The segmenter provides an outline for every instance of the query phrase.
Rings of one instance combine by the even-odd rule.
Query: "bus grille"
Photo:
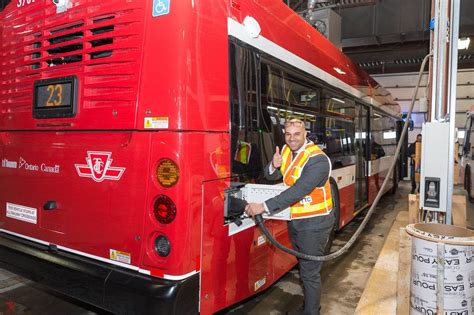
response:
[[[0,17],[0,32],[1,36],[0,49],[0,113],[8,113],[30,111],[32,105],[33,87],[35,80],[73,75],[81,76],[82,108],[93,108],[111,106],[134,106],[136,99],[136,88],[139,72],[144,13],[141,1],[105,1],[77,0],[72,2],[74,6],[64,13],[56,14],[56,6],[50,1],[38,2],[12,12],[1,12]]]

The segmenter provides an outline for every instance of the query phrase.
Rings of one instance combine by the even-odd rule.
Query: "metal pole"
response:
[[[434,39],[434,46],[433,44],[434,54],[432,92],[432,102],[431,121],[439,121],[445,116],[443,110],[446,99],[446,88],[447,86],[446,81],[447,59],[447,45],[448,35],[447,31],[449,23],[448,20],[448,0],[435,0],[435,16]]]
[[[455,152],[454,148],[455,144],[455,127],[456,105],[457,72],[458,52],[459,23],[460,15],[460,0],[452,0],[451,6],[450,29],[449,61],[448,83],[447,98],[448,102],[449,122],[449,133],[448,160],[447,189],[446,220],[446,224],[452,224],[452,206],[453,184]]]
[[[432,40],[433,38],[433,44],[431,48],[433,55],[431,79],[431,92],[430,121],[433,122],[435,121],[437,112],[436,108],[437,98],[436,96],[437,86],[438,59],[438,38],[439,30],[438,32],[439,24],[440,9],[439,6],[439,0],[433,0],[432,4],[434,7],[434,26]]]
[[[439,197],[442,201],[436,211],[446,212],[442,222],[448,224],[452,224],[452,202],[454,167],[454,152],[456,99],[458,47],[459,20],[460,0],[433,0],[432,4],[434,9],[434,31],[432,35],[432,39],[433,59],[431,76],[432,82],[430,114],[431,122],[437,122],[442,123],[445,128],[444,138],[447,143],[441,143],[437,144],[443,152],[443,159],[447,159],[448,166],[436,174],[441,180],[439,184]],[[426,165],[430,164],[425,162],[439,157],[428,157],[424,160]],[[422,181],[425,181],[425,176],[422,170]],[[423,182],[419,185],[423,187]]]

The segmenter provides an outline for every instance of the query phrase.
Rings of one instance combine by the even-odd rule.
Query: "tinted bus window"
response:
[[[267,110],[271,117],[273,125],[279,126],[282,134],[284,121],[291,118],[298,118],[305,122],[308,138],[326,152],[336,168],[354,164],[354,141],[355,136],[353,119],[355,111],[353,100],[325,89],[312,81],[289,73],[290,71],[284,70],[274,65],[262,64],[262,104]]]
[[[259,105],[257,101],[257,76],[258,64],[255,53],[248,49],[231,43],[230,48],[230,98],[231,130],[230,144],[231,150],[231,174],[238,177],[238,180],[244,182],[259,182],[263,177],[263,166],[268,162],[271,157],[271,153],[270,149],[272,146],[271,136],[269,132],[271,128],[270,118],[259,109]]]
[[[466,122],[465,129],[465,136],[463,146],[463,154],[465,155],[469,155],[470,157],[471,144],[471,140],[472,122],[472,118],[473,117],[469,116]]]
[[[394,118],[388,117],[378,113],[374,111],[371,117],[371,122],[372,130],[370,139],[371,149],[371,159],[374,160],[382,157],[388,155],[393,155],[395,151],[397,142],[396,121]]]
[[[262,64],[262,93],[266,98],[265,102],[269,105],[279,105],[287,107],[291,107],[295,106],[302,107],[310,107],[315,109],[319,109],[320,88],[316,87],[310,83],[287,72],[277,67],[267,64]]]
[[[355,114],[355,108],[353,100],[342,95],[331,91],[325,90],[322,94],[321,102],[324,109],[329,115],[334,115],[343,118],[354,118]]]

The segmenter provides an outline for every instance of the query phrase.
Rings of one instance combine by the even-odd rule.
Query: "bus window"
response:
[[[315,123],[312,124],[308,131],[308,139],[312,141],[316,144],[323,150],[327,153],[326,127],[326,117],[322,116],[318,116],[316,119]]]
[[[301,108],[310,107],[314,110],[319,110],[319,101],[320,89],[302,79],[290,74],[286,71],[272,65],[264,63],[262,66],[262,102],[267,104],[269,106],[291,107],[295,106]],[[300,119],[304,119],[304,113],[299,113],[299,115],[303,115]]]
[[[339,93],[334,92],[327,89],[324,89],[321,95],[321,102],[323,110],[329,115],[338,117],[343,118],[355,118],[355,109],[354,100],[350,98],[344,96]]]
[[[466,131],[466,135],[469,134],[469,138],[467,142],[466,140],[466,144],[467,152],[466,150],[467,156],[471,159],[472,159],[474,155],[473,146],[472,142],[474,137],[474,130],[472,120],[471,118],[471,124],[469,130],[469,132]]]
[[[271,122],[268,114],[264,115],[258,107],[257,100],[257,61],[254,52],[248,49],[231,43],[230,48],[230,89],[231,135],[230,139],[231,153],[231,174],[238,177],[238,181],[247,182],[257,182],[263,178],[263,165],[269,162],[271,152],[265,148],[271,146],[271,138],[269,133],[271,126]]]
[[[326,152],[333,162],[333,167],[340,167],[354,164],[354,151],[355,135],[353,118],[355,111],[354,101],[339,94],[331,92],[300,76],[293,75],[291,71],[285,71],[272,64],[262,64],[262,106],[267,108],[272,120],[272,124],[279,131],[274,133],[276,139],[278,134],[282,134],[281,143],[284,141],[282,129],[285,120],[292,118],[298,118],[305,122],[308,133],[308,138]],[[322,115],[322,106],[326,113]]]
[[[355,108],[354,101],[351,99],[341,95],[328,90],[324,90],[321,101],[322,105],[327,114],[343,118],[355,118]]]
[[[306,122],[308,131],[312,123],[314,123],[316,118],[316,110],[318,112],[320,88],[300,77],[290,74],[290,72],[282,69],[274,64],[266,63],[262,63],[261,68],[261,88],[262,92],[261,99],[263,113],[267,113],[271,119],[272,133],[275,145],[281,148],[284,144],[284,136],[283,127],[285,120],[292,118],[298,118]]]
[[[370,144],[371,160],[375,160],[387,155],[393,155],[395,152],[397,142],[396,129],[396,119],[389,117],[377,112],[373,111],[371,118],[371,124],[372,130],[370,140]]]
[[[466,121],[465,130],[465,135],[463,145],[463,155],[468,156],[470,156],[471,146],[471,140],[472,122],[472,118],[473,117],[469,116]]]
[[[333,169],[335,169],[353,164],[354,160],[355,148],[354,149],[355,137],[354,122],[349,120],[344,120],[330,117],[326,117],[325,120],[324,130],[325,142],[325,151],[332,161]]]

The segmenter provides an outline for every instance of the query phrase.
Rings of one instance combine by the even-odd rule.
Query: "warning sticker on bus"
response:
[[[35,224],[37,224],[37,209],[11,203],[6,203],[6,216],[10,218],[30,223]]]
[[[254,290],[256,291],[261,288],[261,287],[265,285],[266,281],[266,277],[263,278],[259,280],[254,283]]]
[[[169,125],[169,121],[168,117],[145,117],[144,124],[144,128],[149,129],[167,129]]]
[[[118,251],[119,250],[110,249],[109,254],[110,259],[116,261],[128,264],[132,263],[131,262],[131,254],[126,252]]]

